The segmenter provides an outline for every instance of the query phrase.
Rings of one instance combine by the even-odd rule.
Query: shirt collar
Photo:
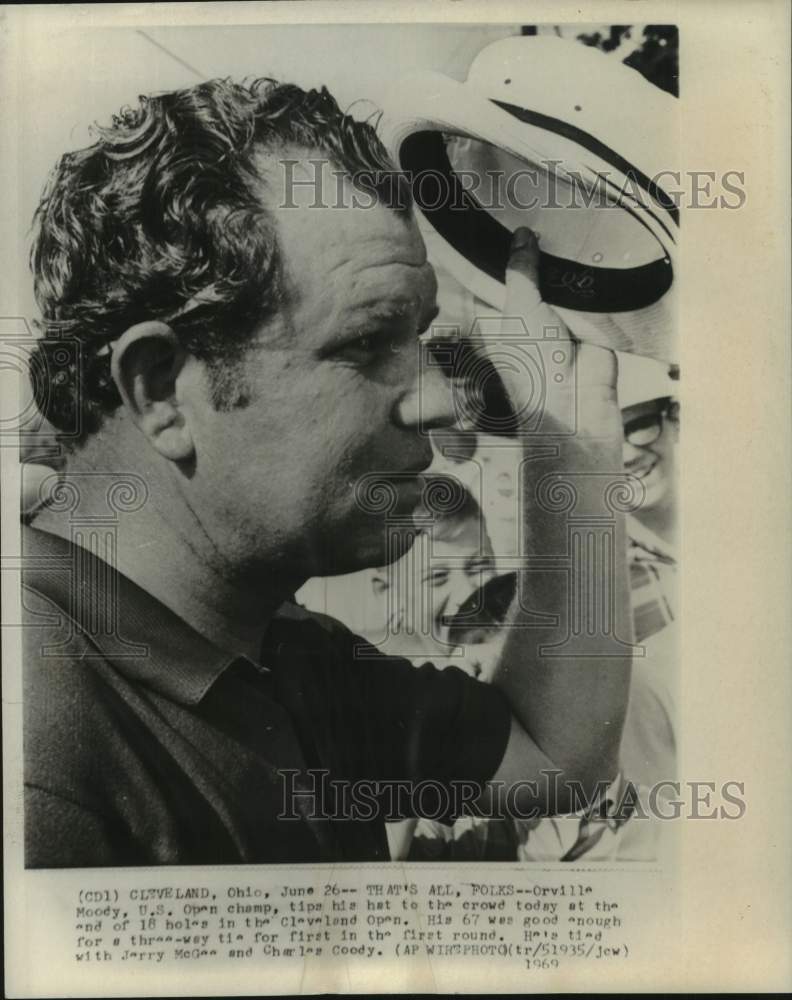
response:
[[[244,658],[219,648],[136,584],[86,549],[62,538],[29,526],[22,529],[23,586],[32,588],[54,603],[89,639],[102,659],[109,661],[123,676],[146,686],[179,703],[197,704],[231,664]],[[104,623],[98,630],[96,622]]]

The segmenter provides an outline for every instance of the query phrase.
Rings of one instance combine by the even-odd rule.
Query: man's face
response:
[[[430,565],[423,577],[422,584],[430,589],[434,634],[444,639],[448,636],[450,620],[457,614],[464,603],[479,589],[495,577],[496,573],[491,555],[482,551],[480,525],[472,522],[459,537],[449,542],[435,540],[432,546],[432,556]]]
[[[383,562],[395,555],[386,546],[385,513],[362,509],[355,496],[355,483],[368,472],[395,473],[396,503],[390,514],[408,515],[420,498],[423,482],[419,474],[433,459],[429,439],[418,432],[418,336],[427,329],[436,312],[436,281],[415,222],[384,207],[310,207],[315,194],[295,192],[299,207],[275,210],[286,300],[276,319],[262,327],[245,366],[249,405],[232,411],[198,414],[197,468],[210,470],[215,519],[238,565],[280,562],[300,568],[303,576],[336,574]],[[451,419],[451,397],[439,374],[429,372],[422,401],[424,426],[443,425]],[[325,185],[331,206],[335,196],[335,179]]]
[[[674,467],[674,453],[677,429],[676,422],[662,412],[663,400],[650,400],[621,410],[625,435],[623,453],[626,471],[640,480],[645,492],[642,509],[652,508],[669,498],[673,489]]]
[[[449,638],[453,619],[460,609],[479,589],[495,578],[496,572],[490,546],[476,517],[448,540],[433,539],[425,533],[419,536],[414,547],[398,563],[378,569],[370,580],[374,594],[385,599],[389,634],[394,641],[393,651],[401,655],[429,655],[447,652],[449,645],[483,641],[481,627],[456,624],[454,641]]]

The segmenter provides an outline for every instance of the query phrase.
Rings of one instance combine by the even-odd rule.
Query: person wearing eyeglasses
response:
[[[639,489],[638,504],[628,522],[630,566],[636,641],[640,642],[659,632],[675,618],[674,599],[676,568],[677,500],[676,449],[679,436],[680,408],[675,395],[677,384],[670,378],[666,367],[652,360],[620,353],[618,389],[624,431],[623,454],[625,470]]]
[[[657,362],[623,354],[619,359],[620,369],[619,387],[624,433],[623,453],[626,471],[640,482],[643,493],[639,508],[633,513],[636,519],[665,543],[674,546],[677,520],[675,478],[675,451],[679,433],[679,404],[674,395],[675,385],[668,376],[664,367]]]
[[[643,649],[643,655],[636,657],[620,753],[622,773],[643,802],[649,788],[676,777],[675,706],[674,689],[678,654],[675,629],[676,579],[676,474],[675,451],[679,434],[679,405],[675,397],[677,386],[661,363],[632,355],[618,353],[618,397],[622,415],[624,467],[638,488],[639,505],[628,519],[628,556],[636,643]],[[608,822],[589,823],[579,815],[537,819],[462,817],[451,827],[430,820],[406,821],[388,832],[394,859],[407,856],[412,860],[499,860],[550,861],[599,860],[644,861],[656,859],[660,846],[660,832],[656,823],[624,823],[617,807]],[[626,786],[612,790],[614,805],[620,801]],[[481,680],[489,680],[486,668],[477,674]],[[492,638],[498,627],[489,630]]]
[[[677,479],[676,450],[679,437],[680,408],[676,396],[679,385],[669,377],[667,368],[658,362],[630,355],[619,355],[618,393],[624,430],[623,453],[625,470],[639,486],[640,504],[628,519],[628,549],[635,641],[644,651],[636,660],[622,744],[622,759],[627,774],[648,785],[676,777],[675,694],[679,654],[677,638]]]

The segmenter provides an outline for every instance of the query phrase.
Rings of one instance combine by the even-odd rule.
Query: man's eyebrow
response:
[[[373,318],[383,320],[402,320],[409,317],[413,304],[413,300],[403,298],[396,299],[378,297],[367,301],[349,304],[348,311],[349,315],[360,314],[369,319]],[[418,322],[421,329],[426,329],[439,314],[439,307],[435,304],[422,310],[419,315]]]

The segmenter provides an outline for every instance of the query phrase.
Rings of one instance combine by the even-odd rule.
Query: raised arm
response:
[[[537,797],[527,791],[520,795],[521,808],[533,804],[546,811],[565,811],[576,804],[568,784],[577,781],[589,797],[599,782],[610,782],[618,772],[619,748],[629,689],[632,634],[624,509],[629,493],[622,466],[622,424],[616,398],[616,358],[611,351],[572,340],[561,319],[539,298],[537,273],[538,243],[530,229],[516,233],[507,275],[507,303],[500,337],[482,336],[483,349],[498,370],[520,422],[523,461],[520,473],[524,546],[518,598],[507,622],[508,634],[493,681],[508,697],[514,716],[511,738],[496,781],[507,785],[537,778],[537,771],[557,769],[558,800],[548,801],[549,782],[540,774]],[[521,365],[503,360],[519,353],[518,335],[524,323],[525,348],[543,360],[544,375],[542,413],[537,406],[537,388]]]

